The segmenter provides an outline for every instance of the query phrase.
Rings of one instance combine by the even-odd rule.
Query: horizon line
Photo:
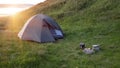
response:
[[[35,4],[0,4],[0,8],[4,8],[11,7],[17,7],[21,8],[33,6]]]

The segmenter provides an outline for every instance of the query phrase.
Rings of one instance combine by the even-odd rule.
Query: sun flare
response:
[[[16,14],[16,13],[26,9],[27,8],[29,8],[34,5],[41,2],[44,2],[46,0],[0,0],[0,16],[3,16]],[[22,5],[21,6],[21,4],[22,4]],[[13,5],[14,5],[14,6],[13,7]],[[18,7],[18,5],[19,5],[19,6]]]
[[[17,13],[18,12],[22,11],[24,9],[22,8],[10,7],[6,8],[1,8],[0,10],[0,14],[3,15],[12,15]]]
[[[6,4],[35,4],[46,1],[44,0],[0,0],[0,5],[1,3]]]

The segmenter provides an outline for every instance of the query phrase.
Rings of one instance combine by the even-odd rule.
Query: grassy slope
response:
[[[120,64],[120,53],[119,55],[120,49],[120,21],[120,1],[118,0],[50,0],[42,4],[39,4],[28,10],[17,15],[15,15],[19,17],[17,17],[15,22],[20,23],[18,24],[22,23],[20,27],[21,27],[26,20],[31,16],[38,13],[43,13],[48,15],[54,18],[59,23],[63,30],[66,35],[64,39],[60,40],[55,43],[49,43],[41,44],[33,42],[22,41],[17,38],[17,33],[10,32],[2,33],[1,31],[0,40],[0,67],[3,68],[118,68],[120,67],[119,62]],[[82,42],[86,43],[87,47],[91,47],[91,45],[96,44],[100,44],[101,50],[101,51],[96,53],[92,55],[86,55],[80,51],[79,47],[79,43]]]

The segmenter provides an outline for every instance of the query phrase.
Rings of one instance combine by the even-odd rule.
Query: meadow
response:
[[[120,66],[120,38],[120,1],[118,0],[66,0],[49,0],[44,3],[37,4],[37,5],[14,16],[10,17],[11,20],[8,20],[12,22],[8,22],[6,26],[3,19],[3,22],[0,22],[0,27],[2,28],[6,27],[6,30],[0,30],[0,68],[119,68]],[[19,31],[27,20],[29,18],[33,15],[38,14],[38,13],[42,13],[50,16],[58,22],[62,29],[65,34],[65,35],[64,39],[59,40],[53,43],[39,43],[27,41],[23,41],[18,38],[17,35]],[[100,50],[100,51],[90,55],[84,54],[80,48],[79,45],[80,41],[81,42],[85,43],[87,47],[91,47],[95,44],[99,44],[101,49]]]

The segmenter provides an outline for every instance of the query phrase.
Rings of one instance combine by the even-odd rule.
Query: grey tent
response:
[[[23,40],[29,40],[39,42],[53,42],[57,39],[59,39],[63,38],[63,32],[60,27],[51,17],[41,14],[36,14],[38,15],[35,15],[28,20],[18,34],[18,37]]]

